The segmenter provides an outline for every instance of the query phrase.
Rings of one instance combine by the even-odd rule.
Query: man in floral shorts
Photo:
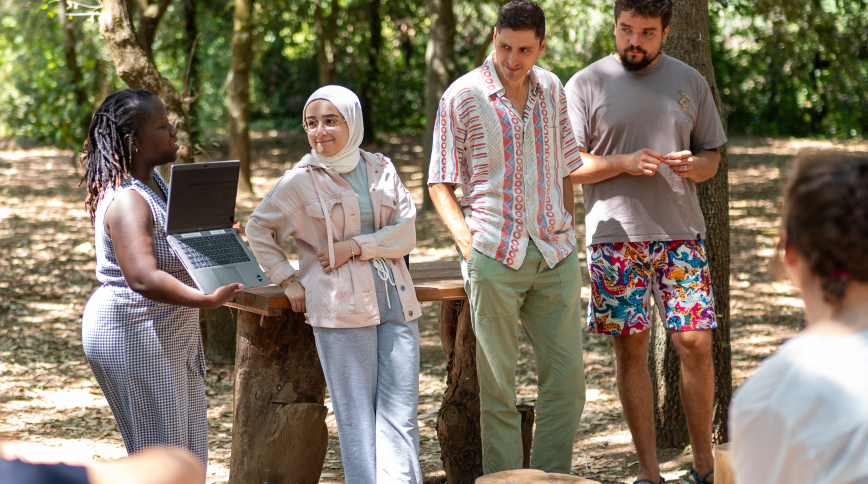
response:
[[[711,354],[712,329],[716,323],[704,238],[706,228],[694,185],[715,175],[720,158],[718,147],[727,141],[709,86],[696,70],[661,52],[672,13],[671,0],[615,0],[614,31],[617,52],[598,61],[576,74],[565,86],[570,119],[585,164],[571,173],[572,182],[582,184],[586,213],[587,250],[592,290],[587,322],[591,331],[613,336],[618,389],[639,459],[638,482],[662,483],[656,452],[652,386],[646,365],[651,323],[650,302],[653,297],[681,358],[681,391],[694,458],[694,478],[697,483],[714,482],[711,446],[714,376]]]

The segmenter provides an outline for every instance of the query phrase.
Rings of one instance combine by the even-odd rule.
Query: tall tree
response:
[[[197,145],[198,129],[196,120],[197,110],[196,98],[199,92],[199,59],[197,47],[199,35],[196,11],[196,0],[184,0],[184,44],[189,56],[182,95],[182,101],[185,105],[190,121],[190,143],[195,149]]]
[[[364,128],[364,142],[370,142],[376,139],[376,127],[372,120],[375,87],[379,77],[378,59],[382,43],[382,20],[380,14],[381,0],[367,0],[367,18],[369,26],[370,40],[368,51],[368,64],[367,69],[363,71],[359,96],[362,109]]]
[[[102,8],[100,18],[100,32],[108,46],[118,74],[130,88],[146,89],[156,94],[166,106],[170,121],[179,130],[177,135],[179,148],[177,163],[188,163],[192,161],[192,150],[189,133],[189,121],[179,93],[171,83],[161,75],[139,41],[133,29],[127,2],[123,0],[102,0]]]
[[[241,171],[239,181],[239,190],[248,193],[252,193],[250,157],[250,78],[252,58],[253,28],[253,0],[235,0],[234,5],[233,23],[232,54],[227,84],[227,101],[230,124],[229,158],[241,160]]]
[[[139,42],[149,58],[153,58],[152,46],[156,35],[157,27],[167,10],[171,0],[159,0],[152,3],[147,0],[136,0],[137,13],[138,19],[138,27],[137,31]]]
[[[63,46],[67,67],[72,75],[73,87],[76,103],[82,111],[82,116],[80,121],[85,137],[89,129],[91,118],[91,110],[89,104],[89,98],[84,81],[84,76],[76,56],[76,43],[74,26],[68,14],[68,8],[66,0],[58,0],[58,18],[63,36]],[[73,165],[77,165],[76,160]],[[74,160],[78,158],[75,155]]]
[[[732,391],[730,333],[730,299],[729,282],[730,270],[728,165],[726,147],[722,145],[719,168],[715,176],[697,186],[698,196],[707,227],[706,244],[718,326],[713,331],[713,354],[715,377],[714,442],[719,443],[727,441],[726,426],[727,410]],[[670,447],[683,445],[689,442],[679,389],[680,361],[671,339],[666,331],[656,324],[648,361],[654,386],[658,447]],[[707,0],[674,0],[674,10],[665,49],[666,53],[695,68],[706,80],[711,90],[721,121],[726,130],[726,117],[715,80],[711,54],[709,27],[709,10]]]
[[[429,14],[431,18],[431,24],[426,54],[426,69],[425,130],[422,161],[423,184],[423,210],[434,209],[426,183],[430,156],[433,148],[434,124],[441,96],[457,76],[457,72],[454,49],[454,42],[456,27],[453,5],[453,0],[428,0]]]
[[[322,5],[326,0],[315,0],[314,23],[316,39],[317,55],[317,60],[319,72],[319,82],[320,86],[330,85],[335,83],[336,73],[336,46],[337,20],[340,13],[340,7],[339,0],[331,0],[330,10],[327,18],[324,17]]]

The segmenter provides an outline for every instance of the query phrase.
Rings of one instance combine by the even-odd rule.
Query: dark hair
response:
[[[616,0],[614,6],[614,18],[616,22],[622,11],[632,11],[632,15],[638,15],[648,18],[661,18],[662,28],[665,29],[669,26],[671,20],[673,9],[673,4],[671,0]]]
[[[860,156],[838,151],[807,151],[799,154],[795,160],[795,166],[784,191],[784,204],[783,227],[787,244],[794,248],[807,262],[810,269],[820,280],[824,298],[829,304],[838,305],[845,295],[848,281],[853,280],[868,282],[868,157]]]
[[[500,8],[496,25],[497,31],[500,32],[502,28],[507,28],[518,31],[534,30],[535,38],[542,40],[545,36],[546,25],[545,24],[545,15],[541,7],[536,3],[529,0],[513,0]]]
[[[85,202],[86,209],[93,224],[97,206],[108,186],[115,188],[120,184],[122,177],[130,175],[132,151],[132,138],[136,133],[140,124],[148,114],[147,107],[148,103],[159,98],[149,91],[138,89],[127,89],[109,95],[98,108],[92,120],[84,146],[79,155],[80,162],[84,167],[85,173],[78,186],[86,185],[87,195]],[[130,136],[128,144],[124,146],[124,138]]]

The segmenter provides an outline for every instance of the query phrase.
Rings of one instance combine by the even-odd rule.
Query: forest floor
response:
[[[73,162],[73,152],[48,149],[0,150],[0,252],[7,260],[0,274],[0,437],[25,446],[39,443],[68,458],[84,461],[124,457],[123,444],[111,412],[89,368],[81,346],[80,317],[88,298],[96,287],[92,226],[83,206],[84,190],[77,187],[82,171]],[[803,325],[803,305],[795,288],[786,281],[776,281],[769,267],[777,239],[782,187],[792,157],[803,148],[836,147],[868,153],[868,143],[840,143],[806,140],[737,139],[729,144],[730,215],[732,260],[731,271],[733,383],[737,388],[759,363]],[[615,385],[611,339],[585,332],[584,357],[587,380],[587,402],[574,446],[573,473],[605,483],[633,482],[637,462]],[[436,482],[443,473],[435,429],[437,411],[445,389],[446,368],[437,327],[438,303],[426,303],[420,325],[422,359],[419,414],[422,433],[422,465],[427,481]],[[210,460],[207,475],[207,483],[227,482],[231,447],[233,366],[211,364],[206,380],[208,403]],[[238,218],[244,223],[261,198],[288,166],[308,150],[303,133],[270,131],[253,136],[255,194],[239,196]],[[417,224],[418,245],[411,262],[458,259],[450,238],[435,213],[420,213]],[[418,203],[421,199],[421,139],[395,138],[372,148],[390,155]],[[519,402],[534,403],[537,393],[532,350],[523,337],[516,379]],[[689,448],[659,450],[664,477],[671,481],[684,480],[691,461]],[[330,441],[322,480],[342,482],[342,469],[333,413],[328,416]],[[584,253],[580,255],[585,283],[581,294],[586,306],[589,293]],[[226,147],[218,144],[207,156],[215,160],[225,156]],[[582,221],[583,207],[577,192],[577,218]],[[584,226],[579,224],[579,241],[583,240]]]

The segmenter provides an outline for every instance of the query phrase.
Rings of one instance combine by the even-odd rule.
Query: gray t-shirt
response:
[[[632,153],[643,148],[653,149],[664,155],[674,151],[691,150],[694,154],[718,147],[727,141],[708,84],[695,69],[674,58],[665,55],[655,64],[637,72],[627,72],[613,54],[590,65],[573,76],[565,86],[569,116],[580,151],[596,155]],[[694,182],[677,176],[669,167],[662,165],[654,176],[638,176],[624,173],[598,183],[582,185],[586,214],[586,244],[694,239],[705,235],[706,228],[697,197]]]
[[[348,182],[358,199],[360,212],[361,235],[367,235],[375,233],[375,223],[372,202],[369,191],[367,172],[367,164],[362,157],[357,165],[352,171],[346,173],[340,174],[341,178]]]

